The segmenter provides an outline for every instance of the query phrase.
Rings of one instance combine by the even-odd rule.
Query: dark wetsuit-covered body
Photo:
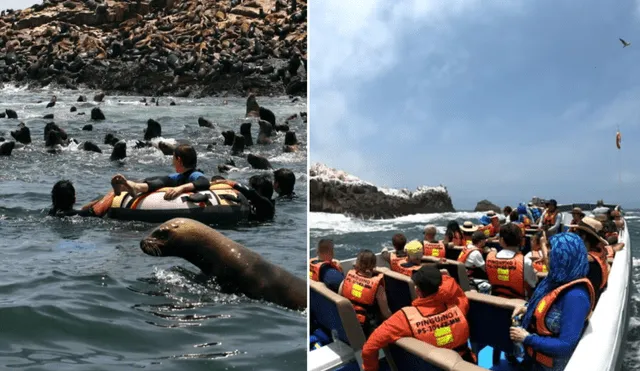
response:
[[[273,219],[275,212],[275,202],[259,194],[256,190],[248,188],[236,182],[232,187],[247,198],[251,204],[251,213],[249,217],[249,221],[256,221],[261,222]]]
[[[144,181],[149,187],[149,192],[153,192],[165,187],[177,187],[186,184],[193,183],[195,187],[195,191],[200,191],[210,189],[210,182],[200,170],[191,169],[181,173],[174,173],[167,176],[146,178]]]
[[[60,210],[54,211],[54,209],[51,209],[48,214],[50,216],[62,217],[73,216],[78,216],[85,217],[96,216],[92,208],[88,208],[90,209],[82,210],[78,210],[72,209],[64,211]]]

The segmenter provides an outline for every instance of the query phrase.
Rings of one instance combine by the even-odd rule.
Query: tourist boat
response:
[[[470,289],[463,266],[455,261],[449,261],[438,268],[445,269],[458,281],[470,300],[470,310],[467,316],[470,326],[470,339],[475,345],[479,361],[477,365],[463,361],[457,353],[451,350],[438,348],[412,338],[402,338],[380,353],[380,370],[457,370],[461,371],[486,370],[516,370],[504,358],[504,352],[500,360],[493,361],[493,349],[511,351],[514,345],[509,338],[512,310],[524,301],[513,299],[505,299],[479,293]],[[619,241],[625,244],[624,249],[616,253],[608,280],[608,285],[602,294],[565,371],[594,370],[619,370],[623,359],[630,296],[632,263],[630,238],[625,220],[623,229],[619,235]],[[310,281],[310,319],[331,336],[331,342],[309,351],[308,369],[313,371],[330,370],[361,370],[361,349],[366,339],[349,301],[328,289],[322,283]],[[378,266],[385,275],[385,288],[392,313],[411,302],[411,296],[415,297],[415,289],[409,278],[388,270],[389,266],[378,254]],[[601,210],[603,205],[589,204],[569,204],[557,206],[563,217],[563,225],[568,225],[572,218],[570,212],[573,207],[580,207],[588,216]],[[355,258],[339,262],[345,272],[353,266]],[[604,205],[605,208],[621,208],[615,205]],[[427,261],[433,258],[422,258]]]

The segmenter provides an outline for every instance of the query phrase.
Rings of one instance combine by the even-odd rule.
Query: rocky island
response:
[[[310,212],[318,212],[337,213],[353,215],[357,217],[380,219],[392,218],[405,215],[424,213],[438,213],[455,211],[450,196],[444,186],[432,187],[420,187],[415,191],[379,188],[354,176],[319,163],[315,163],[310,169]]]
[[[80,84],[91,89],[151,96],[171,95],[176,96],[246,95],[249,90],[259,95],[306,95],[307,25],[307,3],[299,0],[182,0],[46,0],[24,10],[3,10],[0,14],[0,82],[39,87],[52,85],[76,90]]]

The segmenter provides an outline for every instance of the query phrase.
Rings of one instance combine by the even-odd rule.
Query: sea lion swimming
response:
[[[10,156],[15,146],[16,142],[12,141],[8,141],[10,142],[3,142],[0,146],[0,156]]]
[[[239,244],[206,225],[191,219],[175,218],[162,224],[140,242],[140,247],[145,254],[153,256],[175,256],[183,258],[200,268],[204,274],[216,277],[219,283],[232,285],[248,297],[254,299],[262,299],[291,309],[300,310],[306,308],[307,298],[306,281],[267,261],[257,253]]]

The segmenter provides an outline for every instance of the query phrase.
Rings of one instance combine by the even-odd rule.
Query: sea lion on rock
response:
[[[213,124],[212,122],[207,120],[202,117],[199,117],[198,120],[198,124],[200,127],[204,127],[213,128]]]
[[[30,130],[24,123],[20,123],[17,130],[13,131],[10,132],[11,135],[16,141],[26,145],[31,143]]]
[[[10,109],[6,109],[5,111],[8,119],[18,119],[18,115],[17,115],[16,111]]]
[[[164,223],[157,228],[147,237],[140,242],[140,247],[145,254],[153,256],[175,256],[183,258],[200,268],[203,273],[210,276],[215,276],[218,282],[224,285],[231,284],[249,298],[266,300],[290,309],[299,310],[306,308],[307,298],[307,292],[306,281],[267,261],[257,253],[235,242],[213,229],[195,220],[182,218],[174,218]]]
[[[245,146],[252,146],[253,142],[251,134],[251,122],[247,122],[249,123],[242,123],[240,127],[240,133],[245,139]]]
[[[102,153],[102,150],[94,143],[90,141],[87,141],[82,144],[81,148],[86,151],[96,152],[98,153]]]
[[[224,141],[223,145],[227,145],[229,146],[233,145],[234,139],[235,139],[235,135],[234,131],[230,130],[222,132],[222,136],[224,137]]]
[[[245,147],[245,140],[243,136],[241,136],[235,135],[234,141],[232,145],[231,151],[232,155],[237,156],[241,154],[244,151]]]
[[[88,124],[82,127],[83,132],[84,131],[91,131],[93,130],[93,126],[90,124]],[[107,144],[106,142],[105,144]]]
[[[54,115],[53,113],[51,114],[47,114],[43,116],[43,119],[54,119]]]
[[[286,132],[285,137],[285,141],[283,151],[286,153],[293,152],[297,152],[298,150],[298,143],[295,132],[289,131],[291,132]]]
[[[120,141],[115,144],[112,152],[110,156],[110,161],[114,161],[121,160],[127,157],[126,152],[126,142],[122,141]]]
[[[5,142],[0,145],[0,156],[10,156],[15,146],[15,142],[13,141],[9,141],[11,142]]]
[[[91,119],[94,120],[105,120],[105,117],[103,113],[100,108],[96,107],[93,107],[91,111]]]
[[[251,167],[255,169],[265,170],[272,169],[272,167],[269,161],[265,158],[261,156],[257,156],[252,154],[247,155],[247,160]]]
[[[147,122],[147,128],[145,129],[144,136],[144,140],[150,140],[154,138],[162,136],[161,135],[161,125],[156,121],[150,118]]]
[[[120,141],[120,140],[110,133],[109,133],[105,135],[104,144],[108,144],[112,146],[116,146],[114,145]]]

